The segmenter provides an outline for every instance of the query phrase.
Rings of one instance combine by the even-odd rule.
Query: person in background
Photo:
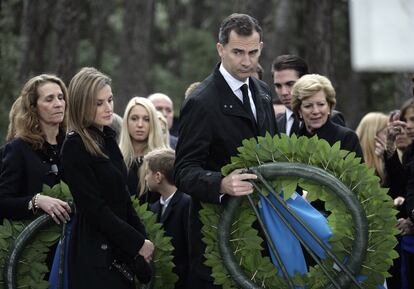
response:
[[[21,99],[19,96],[13,103],[9,113],[9,122],[7,132],[5,139],[6,143],[0,147],[0,171],[1,173],[3,155],[4,149],[7,143],[14,139],[15,135],[15,121],[16,115],[20,105]]]
[[[50,215],[56,223],[66,222],[70,220],[70,206],[66,202],[41,194],[45,184],[51,187],[60,182],[61,174],[59,152],[64,139],[66,124],[65,123],[66,102],[68,98],[66,86],[60,78],[49,74],[43,74],[34,77],[25,83],[18,99],[15,103],[14,110],[11,114],[11,122],[9,128],[9,135],[11,139],[4,147],[0,180],[0,224],[4,218],[15,220],[28,219],[33,217],[36,212],[40,210]]]
[[[230,157],[237,154],[237,148],[242,144],[242,140],[253,137],[262,136],[267,132],[271,135],[277,134],[276,122],[271,100],[269,87],[263,82],[251,76],[256,69],[263,45],[262,40],[262,30],[256,19],[246,14],[233,14],[224,19],[220,27],[218,41],[216,48],[221,60],[212,74],[202,81],[185,100],[181,110],[179,133],[174,174],[175,183],[180,191],[187,193],[192,197],[194,208],[191,212],[191,223],[190,278],[191,288],[203,289],[208,288],[218,288],[213,283],[210,269],[204,263],[204,256],[205,246],[202,241],[201,224],[198,215],[198,211],[201,207],[201,202],[220,204],[226,199],[228,195],[237,196],[253,193],[252,184],[248,180],[255,179],[256,175],[243,173],[239,169],[224,177],[220,171],[222,167],[230,162]]]
[[[279,98],[274,98],[273,101],[273,106],[275,113],[276,116],[280,115],[285,113],[286,109],[286,108],[282,103]]]
[[[163,138],[164,146],[167,148],[171,147],[170,146],[169,142],[170,138],[168,127],[168,124],[166,119],[160,111],[157,111],[157,116],[161,126]]]
[[[373,168],[375,170],[375,174],[381,179],[381,184],[383,185],[385,181],[385,174],[383,150],[380,148],[386,143],[387,133],[388,117],[386,114],[379,112],[370,112],[363,117],[360,122],[356,130],[362,149],[364,157],[365,162],[369,168]]]
[[[114,130],[116,134],[116,139],[118,143],[120,140],[120,135],[122,128],[122,117],[115,113],[113,113],[113,120],[111,124],[110,123],[110,127]]]
[[[294,55],[280,55],[273,62],[271,71],[273,78],[275,91],[281,102],[285,107],[285,112],[276,116],[279,133],[286,133],[287,135],[298,134],[301,124],[292,110],[291,104],[292,98],[292,87],[298,79],[304,75],[309,74],[308,66],[305,60],[298,56]],[[332,109],[331,116],[331,120],[335,123],[345,127],[345,120],[343,115],[338,111]]]
[[[157,111],[152,103],[149,99],[141,97],[133,97],[129,102],[126,107],[124,114],[119,146],[128,169],[128,187],[131,195],[136,196],[142,201],[151,203],[155,201],[158,196],[150,193],[146,193],[146,188],[144,180],[145,174],[145,170],[141,166],[145,155],[149,152],[157,148],[165,148],[161,125],[157,115]]]
[[[329,79],[323,76],[316,74],[308,74],[301,77],[292,87],[292,96],[291,107],[293,112],[304,124],[299,131],[297,135],[311,137],[316,135],[321,139],[325,139],[331,146],[340,140],[340,148],[351,152],[355,152],[357,157],[363,158],[362,148],[361,148],[358,137],[354,131],[348,128],[339,125],[331,121],[330,116],[336,103],[335,91]]]
[[[260,80],[263,80],[264,69],[263,68],[260,64],[261,63],[258,63],[256,69],[256,70],[252,75],[252,77],[254,77]]]
[[[146,232],[132,205],[131,199],[127,189],[127,169],[115,138],[115,132],[108,126],[112,123],[113,107],[113,97],[110,78],[94,68],[84,67],[71,80],[69,86],[69,100],[68,123],[69,132],[65,140],[62,151],[63,179],[68,185],[73,196],[76,207],[76,216],[72,225],[72,230],[69,247],[68,268],[68,279],[69,289],[104,288],[130,289],[135,288],[135,283],[125,273],[135,274],[141,283],[148,283],[151,278],[151,270],[147,262],[151,262],[154,246],[150,240],[146,239]]]
[[[185,99],[196,89],[201,82],[194,82],[190,84],[187,88],[184,95],[185,97]]]
[[[157,149],[148,153],[144,158],[144,162],[147,168],[145,177],[146,183],[150,190],[159,193],[161,197],[158,201],[151,205],[151,209],[157,216],[157,221],[163,224],[167,236],[172,237],[172,244],[174,248],[173,255],[174,257],[173,262],[175,266],[173,270],[178,276],[178,280],[175,285],[175,289],[195,288],[192,286],[187,287],[187,280],[189,269],[189,212],[191,204],[191,197],[184,193],[177,190],[173,179],[174,171],[175,152],[170,149]]]
[[[169,143],[171,148],[175,149],[176,147],[177,142],[177,138],[172,130],[174,120],[174,116],[173,103],[170,97],[165,94],[161,93],[156,93],[149,95],[148,98],[154,105],[156,109],[162,113],[166,119],[168,123],[169,137]]]

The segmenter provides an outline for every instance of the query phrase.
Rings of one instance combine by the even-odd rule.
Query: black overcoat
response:
[[[179,136],[176,150],[175,179],[178,189],[190,195],[193,200],[194,212],[191,237],[192,241],[190,245],[192,275],[196,274],[198,278],[211,281],[210,272],[203,264],[203,256],[205,247],[201,240],[201,225],[198,219],[198,211],[200,207],[200,202],[220,203],[219,189],[222,176],[220,171],[223,166],[229,163],[231,156],[237,155],[237,148],[242,145],[242,140],[258,136],[264,136],[267,131],[272,135],[277,134],[276,121],[268,86],[263,82],[254,78],[249,78],[249,86],[254,98],[257,115],[257,124],[252,120],[244,109],[241,102],[233,92],[219,71],[219,64],[215,71],[198,86],[186,100],[181,109],[179,125]]]
[[[173,262],[175,266],[173,271],[178,275],[179,279],[175,285],[175,289],[182,289],[189,288],[186,283],[189,271],[189,212],[191,205],[191,197],[179,191],[177,191],[172,198],[165,210],[160,219],[160,223],[162,223],[166,233],[166,235],[172,237],[172,244],[174,248],[173,255],[174,257]],[[158,215],[161,211],[160,200],[151,205],[151,211]]]
[[[311,137],[316,134],[318,138],[326,140],[332,147],[337,141],[341,141],[340,146],[341,149],[356,153],[356,157],[360,157],[363,162],[363,155],[358,136],[356,134],[352,129],[334,123],[329,117],[327,121],[323,126],[318,129],[312,134],[307,131],[305,126],[303,125],[300,130],[298,134],[300,136],[304,136]]]
[[[28,204],[34,195],[43,191],[43,185],[53,186],[60,181],[59,164],[59,159],[58,154],[64,138],[64,133],[62,130],[57,137],[58,142],[57,146],[52,146],[47,143],[45,143],[42,149],[34,150],[31,144],[20,138],[15,139],[5,145],[3,153],[2,166],[0,177],[0,224],[4,218],[16,220],[27,219],[33,217],[33,212],[28,210]],[[53,164],[57,165],[52,168]]]
[[[70,188],[76,207],[76,216],[73,223],[68,262],[69,272],[69,288],[73,289],[108,288],[134,288],[132,284],[128,283],[120,273],[110,266],[114,259],[127,261],[137,255],[145,239],[145,229],[133,208],[127,186],[127,170],[121,153],[115,140],[115,133],[108,127],[104,127],[104,131],[100,132],[96,129],[91,129],[90,133],[95,134],[101,141],[101,149],[109,158],[93,156],[87,152],[81,137],[76,133],[70,132],[63,145],[62,154],[63,178]]]

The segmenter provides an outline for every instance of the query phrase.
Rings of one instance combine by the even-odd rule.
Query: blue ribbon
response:
[[[64,256],[65,254],[63,273],[63,289],[68,289],[68,266],[69,246],[72,227],[73,217],[72,220],[66,224],[64,235],[65,233],[64,251],[65,249]],[[60,259],[62,247],[61,243],[59,240],[55,253],[49,278],[49,289],[58,289],[58,279]]]

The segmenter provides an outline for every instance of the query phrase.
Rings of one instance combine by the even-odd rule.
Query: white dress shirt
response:
[[[243,104],[243,95],[241,89],[240,89],[242,85],[247,84],[250,103],[250,106],[252,110],[252,112],[256,120],[257,120],[256,112],[256,108],[253,100],[249,85],[249,79],[248,79],[244,82],[241,81],[235,78],[226,70],[222,64],[220,64],[220,66],[219,70],[225,80],[230,87],[233,92]]]

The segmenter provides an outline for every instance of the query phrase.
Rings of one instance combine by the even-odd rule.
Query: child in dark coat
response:
[[[161,195],[159,200],[150,206],[151,210],[158,215],[158,222],[162,223],[167,235],[172,237],[172,245],[174,246],[173,259],[175,266],[174,271],[179,278],[175,286],[176,289],[183,289],[187,288],[186,281],[188,276],[189,262],[189,213],[191,202],[191,197],[182,192],[178,191],[174,183],[173,175],[175,156],[175,152],[170,149],[157,149],[147,154],[144,159],[146,167],[146,174],[145,178],[147,185],[152,192],[157,192]]]

